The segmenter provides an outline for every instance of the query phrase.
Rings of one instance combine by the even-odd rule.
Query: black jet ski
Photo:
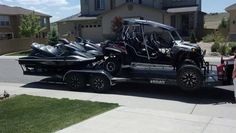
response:
[[[51,46],[42,44],[34,43],[33,43],[31,47],[32,49],[30,56],[21,58],[18,61],[24,71],[24,74],[29,75],[46,75],[59,74],[57,75],[63,74],[69,70],[77,70],[84,69],[91,65],[93,63],[97,61],[96,57],[91,54],[88,53],[75,50],[74,46],[71,45],[59,44],[56,46]]]
[[[102,49],[99,45],[92,42],[88,40],[83,40],[82,38],[78,37],[75,40],[75,42],[70,42],[66,39],[61,38],[60,40],[59,38],[59,43],[62,44],[64,44],[72,46],[75,51],[85,52],[90,54],[96,57],[98,61],[99,60],[100,60],[104,58],[103,50]]]

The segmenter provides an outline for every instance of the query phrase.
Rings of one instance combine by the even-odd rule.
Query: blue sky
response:
[[[80,0],[0,0],[0,4],[4,4],[12,6],[18,6],[29,9],[37,11],[48,14],[52,16],[51,21],[53,22],[55,21],[80,12]],[[234,3],[236,3],[236,0],[202,0],[202,9],[203,11],[208,13],[213,12],[224,12],[224,9],[228,6]]]

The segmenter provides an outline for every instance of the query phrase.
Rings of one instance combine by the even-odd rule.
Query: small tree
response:
[[[218,29],[225,28],[223,29],[227,28],[228,24],[228,23],[225,19],[224,17],[221,21],[220,25],[219,25]]]
[[[118,39],[122,36],[121,35],[123,24],[123,18],[118,16],[117,16],[113,19],[112,24],[112,30],[115,34],[117,39]]]
[[[55,29],[54,27],[51,32],[50,30],[49,36],[48,34],[49,41],[48,39],[48,44],[53,46],[57,44],[58,44],[58,40],[59,38]]]
[[[41,27],[39,22],[40,18],[34,14],[34,12],[28,15],[23,15],[21,18],[21,22],[19,27],[20,31],[20,34],[25,37],[31,37],[31,38],[40,32]]]

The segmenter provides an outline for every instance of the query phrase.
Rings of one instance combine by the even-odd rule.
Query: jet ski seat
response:
[[[61,51],[56,47],[55,47],[48,45],[41,44],[35,43],[32,44],[32,49],[35,49],[39,51],[48,56],[52,57],[60,55]]]

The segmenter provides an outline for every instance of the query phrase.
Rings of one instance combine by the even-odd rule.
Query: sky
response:
[[[51,22],[55,22],[56,21],[75,14],[80,12],[80,0],[0,0],[0,4],[3,4],[11,6],[18,6],[36,11],[38,11],[53,16],[51,19]],[[226,7],[235,3],[236,3],[236,0],[202,0],[202,11],[207,13],[224,12]]]

